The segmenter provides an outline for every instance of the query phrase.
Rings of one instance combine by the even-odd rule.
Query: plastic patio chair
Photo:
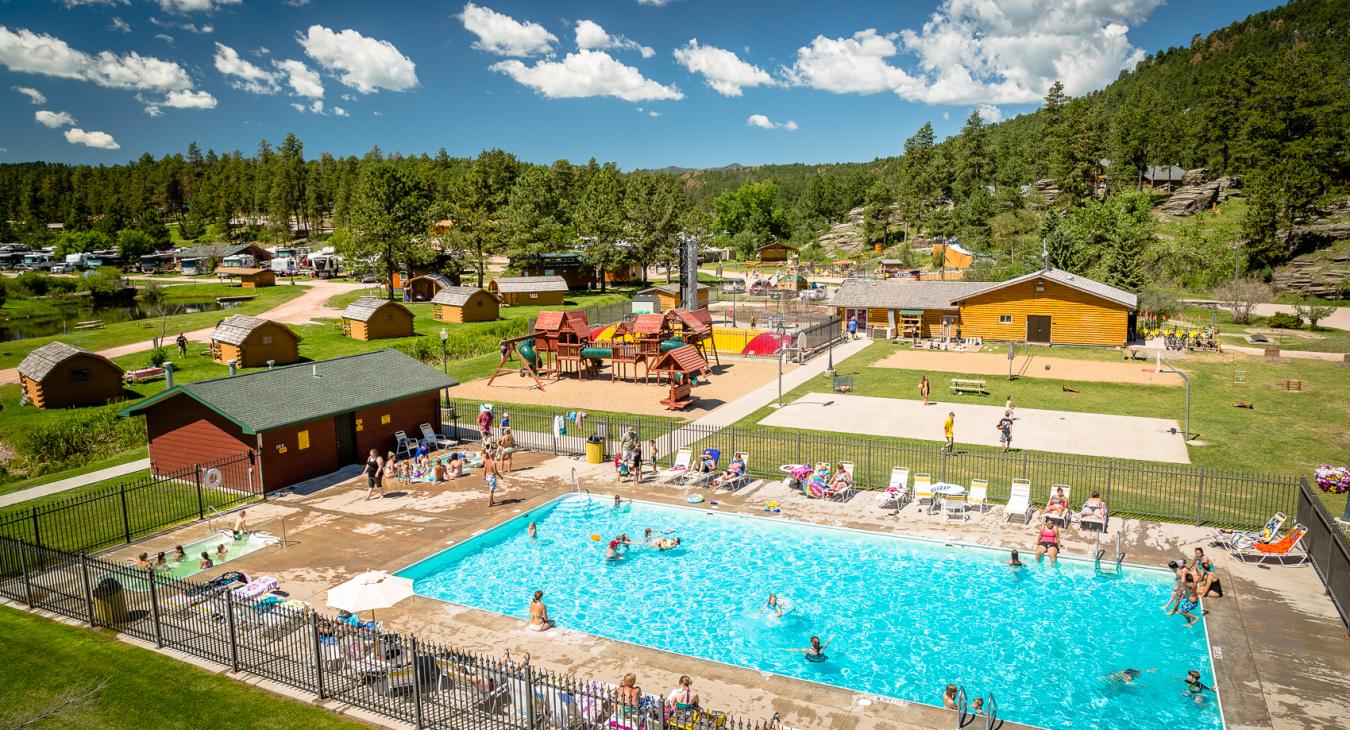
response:
[[[978,505],[982,513],[988,508],[988,484],[987,480],[981,479],[971,479],[967,500],[970,505]]]

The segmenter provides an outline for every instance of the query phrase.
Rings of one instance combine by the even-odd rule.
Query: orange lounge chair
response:
[[[1255,543],[1249,548],[1235,552],[1236,557],[1243,560],[1250,556],[1258,556],[1258,564],[1264,563],[1267,558],[1283,558],[1291,554],[1300,544],[1307,531],[1306,527],[1300,523],[1295,525],[1282,539],[1269,543]]]

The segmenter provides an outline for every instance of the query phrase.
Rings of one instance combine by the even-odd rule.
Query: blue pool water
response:
[[[939,704],[945,683],[963,684],[971,696],[995,694],[1003,718],[1049,728],[1220,728],[1223,722],[1212,693],[1201,705],[1181,695],[1186,669],[1199,669],[1206,684],[1214,683],[1203,624],[1186,630],[1182,618],[1161,613],[1173,589],[1171,573],[1127,566],[1124,577],[1097,576],[1092,563],[1062,559],[1057,568],[1037,565],[1024,551],[1025,568],[1009,569],[1006,552],[645,503],[613,508],[610,500],[570,494],[400,571],[413,580],[418,594],[524,619],[533,590],[544,590],[550,616],[562,627],[684,654],[916,702]],[[605,562],[602,554],[607,540],[624,532],[638,542],[647,527],[682,539],[682,547],[666,552],[634,546],[621,561]],[[832,639],[826,663],[812,664],[786,649],[806,647],[812,634]],[[793,607],[782,619],[757,617],[757,608],[771,591],[789,599]],[[1124,668],[1153,669],[1131,685],[1116,685],[1101,678]],[[538,522],[538,539],[526,536],[528,521]]]

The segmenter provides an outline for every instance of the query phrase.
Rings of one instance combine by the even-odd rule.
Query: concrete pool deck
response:
[[[928,407],[918,400],[812,392],[785,406],[758,422],[763,425],[787,428],[808,428],[818,431],[907,438],[942,442],[943,424],[949,412],[955,412],[955,443],[1000,447],[997,424],[1006,410],[999,403],[975,404],[949,400],[937,392]],[[1189,464],[1189,455],[1176,420],[1026,408],[1017,407],[1011,434],[1014,449]]]
[[[482,479],[476,475],[445,485],[418,484],[385,499],[365,501],[363,480],[333,478],[247,508],[251,525],[284,516],[290,547],[265,549],[230,562],[228,568],[276,576],[288,593],[323,608],[327,589],[365,569],[398,570],[566,492],[573,468],[589,490],[685,506],[683,489],[653,483],[616,485],[608,465],[589,466],[569,458],[524,453],[498,493],[503,505],[489,509]],[[631,645],[561,628],[541,634],[527,632],[521,620],[415,596],[378,615],[388,628],[499,656],[504,649],[530,651],[537,666],[611,683],[631,670],[647,692],[665,693],[682,673],[691,675],[707,707],[728,711],[746,720],[765,720],[778,712],[787,727],[857,729],[950,727],[953,713],[925,705],[878,700],[875,696]],[[1258,568],[1208,548],[1218,566],[1227,597],[1206,601],[1208,630],[1227,724],[1230,728],[1330,728],[1343,726],[1343,699],[1350,690],[1350,640],[1311,565]],[[774,500],[782,504],[782,519],[1028,550],[1036,528],[1000,522],[997,509],[954,524],[908,505],[896,517],[876,506],[872,494],[861,494],[844,504],[809,501],[773,482],[759,482],[733,494],[716,493],[717,509],[764,516],[763,503]],[[1158,565],[1209,542],[1210,530],[1186,526],[1112,519],[1110,538],[1119,533],[1130,564]],[[129,559],[141,551],[157,551],[205,534],[200,522],[108,553],[108,559]],[[1065,529],[1065,554],[1089,558],[1096,550],[1095,535]]]

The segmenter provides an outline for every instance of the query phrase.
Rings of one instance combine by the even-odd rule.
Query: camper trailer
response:
[[[257,260],[253,255],[247,254],[237,254],[224,257],[221,261],[220,268],[253,268],[257,267]]]

